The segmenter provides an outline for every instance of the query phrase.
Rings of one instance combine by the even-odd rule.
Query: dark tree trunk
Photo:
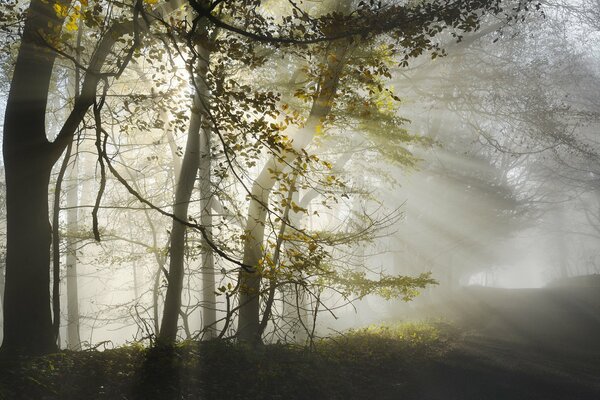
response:
[[[40,32],[48,31],[48,25],[62,24],[49,4],[45,4],[39,0],[32,0],[30,7],[16,64],[6,108],[3,147],[6,180],[7,236],[6,280],[4,310],[4,337],[2,348],[3,354],[42,354],[54,351],[56,347],[50,307],[49,274],[51,233],[48,211],[48,187],[51,170],[56,158],[56,152],[47,141],[45,127],[46,104],[55,56],[40,43]]]
[[[22,161],[14,160],[6,163],[7,203],[7,259],[4,313],[4,339],[2,347],[4,352],[14,354],[42,354],[56,350],[56,346],[50,309],[49,272],[51,233],[48,218],[48,186],[51,167],[42,166],[32,162],[35,158],[29,159],[23,156]]]

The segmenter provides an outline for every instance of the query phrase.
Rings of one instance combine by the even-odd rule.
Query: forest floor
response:
[[[457,323],[413,323],[377,326],[349,332],[316,342],[312,349],[275,344],[252,349],[236,344],[220,342],[185,342],[172,349],[150,349],[135,345],[104,351],[64,352],[34,359],[4,361],[0,366],[0,399],[87,399],[226,399],[413,399],[417,400],[534,399],[600,400],[600,332],[598,314],[590,312],[587,294],[578,292],[579,300],[566,302],[560,300],[565,291],[510,292],[484,290],[472,292],[452,305],[468,317]],[[544,313],[548,303],[554,304],[545,318]],[[581,308],[581,300],[588,308]]]

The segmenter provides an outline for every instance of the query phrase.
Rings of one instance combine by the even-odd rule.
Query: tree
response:
[[[72,140],[75,132],[88,111],[93,106],[100,154],[103,133],[100,118],[101,109],[106,99],[104,95],[97,96],[99,82],[105,95],[110,80],[119,78],[142,44],[142,35],[154,21],[168,21],[167,15],[183,3],[176,0],[161,3],[152,9],[139,0],[131,8],[118,2],[111,3],[118,17],[105,24],[100,3],[83,15],[77,7],[67,0],[54,1],[32,0],[25,20],[21,45],[15,66],[6,110],[3,147],[7,192],[7,253],[4,338],[3,353],[42,354],[56,349],[50,306],[48,266],[50,259],[49,251],[51,238],[48,217],[47,191],[52,167]],[[254,41],[277,46],[339,40],[344,41],[352,37],[367,36],[388,32],[401,49],[401,63],[427,50],[439,55],[439,46],[429,39],[446,28],[470,31],[478,28],[483,14],[487,12],[497,14],[504,12],[499,0],[473,0],[448,3],[441,1],[419,3],[412,5],[380,4],[361,2],[356,6],[356,12],[343,16],[333,13],[316,18],[291,12],[298,20],[286,17],[281,24],[260,14],[254,4],[227,2],[229,13],[238,8],[249,17],[246,30],[237,26],[238,19],[221,18],[217,11],[224,2],[216,0],[208,5],[195,1],[189,3],[198,14],[191,33],[203,19],[213,27],[224,29]],[[88,60],[79,94],[70,113],[54,141],[48,140],[44,121],[53,67],[58,53],[71,60],[70,47],[64,46],[65,36],[76,24],[76,20],[83,17],[98,30],[98,45]],[[524,9],[521,2],[506,10],[510,17]],[[273,35],[275,31],[283,32],[282,36]],[[99,237],[97,225],[94,233]],[[158,2],[146,1],[148,5]]]
[[[259,342],[262,331],[260,320],[261,271],[260,264],[263,258],[266,246],[264,242],[266,221],[270,194],[280,175],[285,175],[295,158],[299,158],[316,133],[321,130],[336,101],[336,94],[348,53],[362,44],[360,37],[339,39],[326,49],[324,68],[313,93],[307,94],[307,98],[312,99],[312,107],[303,127],[286,135],[290,138],[290,144],[277,150],[265,165],[249,191],[250,199],[247,218],[247,225],[244,231],[244,264],[253,267],[240,272],[240,286],[238,336],[240,340],[252,343]],[[464,19],[460,12],[473,12],[468,5],[465,9],[455,3],[446,8],[434,2],[431,9],[418,3],[413,10],[410,6],[392,8],[391,13],[396,12],[401,15],[413,17],[402,28],[385,26],[379,33],[389,33],[390,39],[387,43],[392,55],[401,54],[401,66],[408,66],[408,60],[431,50],[433,59],[443,53],[431,39],[449,27],[468,32],[479,28],[479,17],[474,14]],[[357,71],[363,82],[371,83],[373,75],[387,75],[386,66],[376,65],[373,73],[368,67]],[[337,9],[335,18],[329,21],[331,31],[335,31],[345,14]],[[499,8],[490,7],[493,12],[499,12]],[[377,81],[378,90],[382,92],[381,85]],[[376,90],[366,87],[370,94]],[[459,14],[451,14],[451,9]],[[285,220],[281,214],[278,219]]]
[[[208,89],[206,85],[210,53],[208,49],[208,32],[204,29],[196,32],[197,38],[197,75],[194,80],[192,112],[185,151],[181,165],[181,171],[178,178],[173,213],[178,220],[174,219],[170,240],[170,262],[168,274],[168,286],[165,301],[164,311],[158,341],[163,344],[173,344],[177,338],[178,322],[181,305],[181,296],[183,287],[185,234],[187,227],[178,221],[187,219],[190,200],[202,158],[206,158],[207,142],[205,138],[210,136],[210,122],[208,118]],[[205,216],[208,208],[208,202],[202,209]],[[211,187],[204,182],[204,190]],[[210,166],[204,163],[204,167],[210,170]],[[203,192],[201,196],[207,196],[207,192]]]
[[[50,226],[48,220],[48,207],[47,192],[51,169],[64,149],[47,140],[44,126],[47,98],[54,61],[57,55],[40,42],[39,32],[49,35],[53,34],[48,25],[62,25],[64,18],[56,14],[49,3],[33,0],[29,8],[18,57],[15,66],[5,116],[3,151],[7,189],[7,254],[6,287],[4,310],[4,334],[3,351],[11,353],[39,354],[54,350],[56,346],[52,329],[49,289],[49,248],[51,240]]]
[[[72,139],[76,129],[87,111],[95,101],[97,84],[103,76],[101,72],[104,63],[117,39],[114,35],[126,28],[133,28],[134,23],[114,24],[112,30],[104,36],[93,56],[84,79],[81,93],[75,102],[74,107],[56,139],[52,143],[48,140],[45,126],[46,106],[52,73],[57,53],[49,44],[60,42],[59,36],[71,2],[52,3],[40,0],[32,0],[28,9],[18,56],[15,65],[5,115],[3,150],[7,190],[7,242],[6,287],[4,310],[4,339],[1,350],[6,354],[42,354],[56,350],[50,307],[49,274],[51,231],[48,216],[48,186],[52,168]]]

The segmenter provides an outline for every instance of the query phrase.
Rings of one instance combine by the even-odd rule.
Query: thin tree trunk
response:
[[[5,279],[5,267],[6,261],[4,257],[0,257],[0,301],[3,305],[4,301],[4,297]]]
[[[69,185],[67,189],[67,229],[66,252],[67,310],[67,348],[71,350],[77,350],[81,349],[80,328],[79,299],[78,291],[77,252],[77,241],[79,226],[79,198],[78,194],[79,190],[79,154],[76,152],[69,175]],[[82,20],[78,21],[76,60],[79,64],[81,57],[80,50],[85,26]],[[75,66],[73,79],[74,83],[74,97],[79,98],[81,89],[80,85],[81,71],[79,66]],[[85,9],[85,5],[82,5],[82,13]]]
[[[61,313],[60,298],[60,263],[61,259],[60,244],[60,231],[59,227],[60,207],[60,199],[62,191],[62,186],[71,154],[72,145],[68,145],[55,184],[54,199],[52,221],[52,299],[53,331],[59,349],[61,344],[60,333],[60,317]]]
[[[554,236],[553,241],[557,267],[558,274],[560,279],[565,279],[569,277],[568,248],[565,239],[565,209],[557,207],[554,213]]]
[[[273,256],[273,268],[277,268],[280,264],[281,255],[285,250],[284,238],[287,227],[290,222],[290,214],[293,197],[298,194],[296,187],[296,181],[299,173],[295,172],[288,191],[286,205],[281,220],[281,224],[277,236]],[[258,335],[262,336],[268,324],[270,317],[271,319],[273,305],[278,284],[277,277],[273,276],[269,280],[269,285],[268,295],[265,304],[265,308],[262,319],[260,322]]]
[[[240,274],[240,288],[238,329],[237,333],[238,339],[245,342],[254,343],[260,342],[260,287],[261,279],[260,272],[255,268],[262,257],[262,251],[268,202],[271,191],[276,182],[276,174],[290,164],[296,156],[296,152],[300,152],[309,144],[325,118],[330,112],[349,44],[346,40],[332,44],[333,49],[327,56],[327,66],[321,77],[320,89],[304,127],[291,135],[294,152],[287,152],[278,156],[274,156],[269,160],[253,184],[251,191],[251,196],[245,233],[243,264],[255,267],[249,271],[244,270]]]
[[[308,338],[309,332],[307,328],[308,324],[308,313],[307,294],[303,287],[296,284],[290,284],[283,288],[283,317],[288,320],[297,320],[298,323],[290,323],[291,329],[287,334],[292,336],[296,343],[305,344]],[[321,192],[315,188],[313,188],[304,193],[301,199],[298,191],[293,192],[292,201],[302,209],[308,209],[312,201],[321,195]],[[347,151],[337,160],[330,172],[335,175],[337,175],[342,172],[345,166],[355,152]],[[302,228],[302,220],[306,214],[300,211],[289,210],[289,225],[298,229]],[[286,232],[284,229],[283,233],[285,236]]]
[[[140,294],[139,286],[138,269],[138,265],[137,260],[134,255],[134,257],[132,260],[133,285],[133,291],[134,301],[136,304],[139,300]],[[135,252],[135,246],[131,243],[130,250],[132,256]],[[130,237],[134,237],[133,236],[130,231]]]
[[[200,144],[201,130],[203,122],[203,111],[206,100],[203,95],[208,64],[208,58],[198,57],[198,72],[195,78],[195,91],[185,151],[181,166],[180,176],[177,182],[175,200],[173,211],[174,216],[181,220],[187,220],[189,204],[200,163]],[[186,226],[174,219],[171,232],[169,269],[167,278],[168,284],[160,331],[158,339],[159,343],[165,345],[173,344],[177,338],[178,324],[178,319],[181,307],[181,296],[183,288]],[[206,34],[200,40],[206,43]]]
[[[214,255],[211,248],[202,236],[202,305],[204,338],[208,340],[215,338],[217,336],[216,321],[216,295]],[[201,224],[205,229],[209,240],[212,240],[212,205],[213,199],[211,183],[211,142],[210,137],[211,133],[209,124],[204,125],[200,138],[199,184],[201,197],[200,202]]]
[[[67,229],[66,252],[67,310],[67,348],[73,350],[78,350],[81,348],[80,332],[80,324],[78,286],[77,259],[76,251],[79,221],[78,220],[78,188],[79,184],[78,177],[78,160],[75,156],[70,172],[69,186],[67,189]]]
[[[170,255],[168,275],[167,279],[168,283],[159,337],[159,341],[163,344],[170,344],[175,342],[177,335],[178,318],[181,305],[181,295],[183,287],[184,270],[185,240],[186,227],[177,220],[173,220],[171,235],[169,255]],[[190,122],[190,126],[180,178],[177,184],[173,213],[179,220],[187,220],[189,204],[198,169],[199,159],[199,137],[200,115],[193,113]]]

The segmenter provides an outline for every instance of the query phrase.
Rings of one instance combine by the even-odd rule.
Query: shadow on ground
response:
[[[186,342],[172,348],[146,348],[136,345],[105,351],[63,352],[40,358],[4,361],[0,366],[0,399],[70,400],[93,399],[169,400],[174,399],[299,399],[391,399],[438,400],[533,399],[600,400],[600,292],[599,288],[558,286],[553,288],[512,290],[476,288],[465,289],[440,305],[429,305],[426,311],[431,317],[454,318],[454,324],[413,324],[379,327],[350,332],[318,343],[312,352],[304,348],[275,344],[254,349],[226,342]]]

